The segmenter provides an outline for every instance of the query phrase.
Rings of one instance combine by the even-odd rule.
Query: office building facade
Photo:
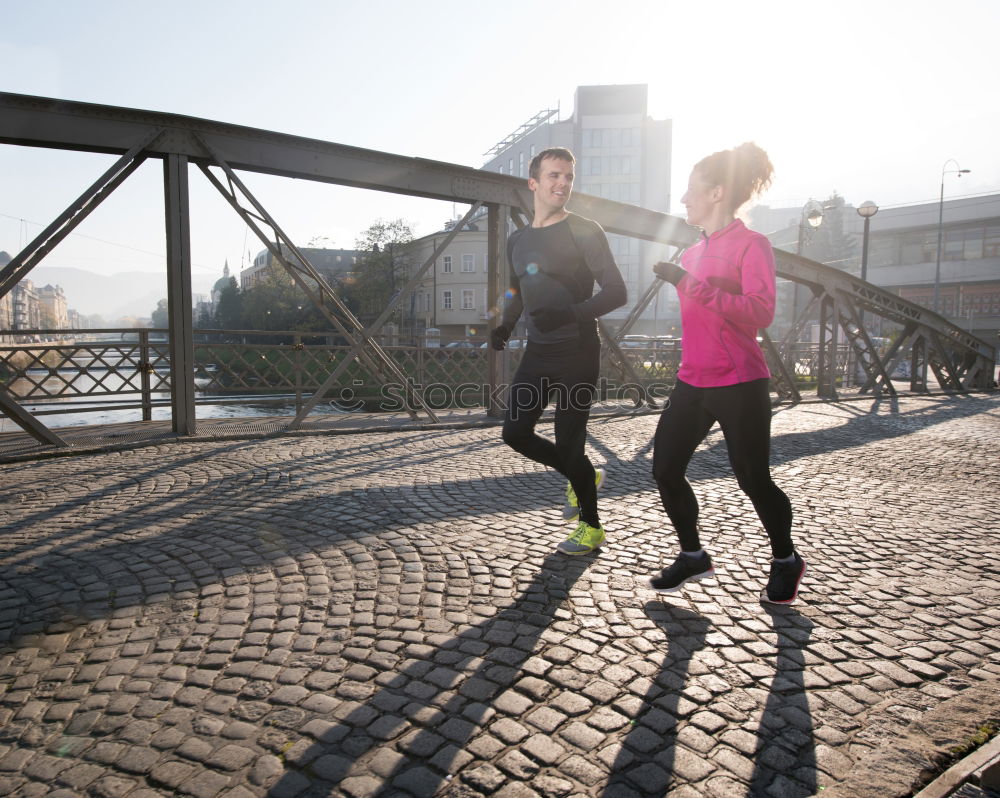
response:
[[[934,202],[879,209],[870,222],[867,280],[929,310],[934,308],[935,276],[938,272],[938,312],[953,323],[996,346],[1000,326],[1000,193]],[[863,223],[854,206],[835,196],[819,204],[824,212],[820,224],[814,228],[802,222],[800,209],[753,208],[751,213],[753,227],[768,235],[774,245],[860,276]],[[940,269],[937,258],[940,218],[941,246]]]
[[[530,160],[545,148],[560,146],[569,148],[577,159],[574,191],[664,212],[670,209],[672,121],[651,119],[647,112],[647,85],[634,85],[581,86],[576,89],[573,114],[565,120],[558,119],[558,110],[549,109],[540,112],[489,151],[483,169],[527,179]],[[604,318],[613,326],[625,318],[633,305],[653,281],[652,265],[670,252],[666,246],[610,234],[609,242],[628,289],[630,303]],[[632,330],[637,333],[665,333],[668,320],[676,317],[676,297],[662,290],[661,295]]]

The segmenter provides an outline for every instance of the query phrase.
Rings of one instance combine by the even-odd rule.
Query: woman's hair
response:
[[[723,186],[728,208],[733,213],[753,197],[761,193],[770,185],[773,173],[773,166],[768,157],[767,153],[753,142],[746,142],[732,149],[717,152],[704,158],[696,164],[694,168],[702,179],[712,185]]]

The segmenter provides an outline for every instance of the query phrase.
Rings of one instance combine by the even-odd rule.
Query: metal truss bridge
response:
[[[411,292],[468,219],[485,207],[488,220],[488,307],[496,306],[509,280],[504,243],[510,223],[520,227],[530,221],[531,194],[524,179],[437,161],[403,156],[185,116],[0,92],[0,143],[118,155],[115,162],[0,271],[0,298],[9,293],[33,268],[148,158],[163,161],[169,316],[169,359],[173,432],[186,436],[196,431],[191,276],[189,178],[193,166],[216,188],[351,348],[298,412],[290,426],[296,429],[355,361],[378,385],[408,385],[406,376],[375,338],[395,307]],[[991,382],[997,350],[936,314],[837,269],[777,249],[777,275],[805,287],[809,298],[780,342],[761,332],[780,401],[801,400],[789,354],[806,322],[819,319],[816,397],[836,400],[845,370],[859,373],[858,393],[896,394],[890,376],[905,358],[909,360],[910,391],[927,393],[929,372],[943,391],[986,390]],[[365,327],[239,177],[246,171],[461,203],[470,209],[373,324]],[[679,217],[574,192],[573,210],[600,223],[607,232],[670,245],[675,259],[695,240],[695,231]],[[655,279],[614,334],[601,325],[608,358],[627,381],[641,383],[618,345],[663,285]],[[0,385],[0,411],[41,442],[57,447],[68,445]],[[879,352],[866,325],[878,318],[901,330],[888,352]],[[488,350],[490,386],[505,385],[511,364],[505,354]],[[409,391],[407,412],[438,420],[418,390]],[[853,357],[839,358],[842,333]]]

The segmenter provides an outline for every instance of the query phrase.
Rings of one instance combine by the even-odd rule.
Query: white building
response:
[[[430,268],[409,299],[405,299],[401,314],[403,331],[411,330],[418,338],[428,329],[440,329],[442,343],[465,340],[475,343],[484,342],[488,333],[490,313],[487,290],[488,250],[487,215],[484,211],[468,222]],[[417,239],[407,245],[406,251],[412,270],[417,270],[425,263],[441,244],[458,220],[446,224],[442,230]]]
[[[939,228],[941,218],[941,250],[939,286],[939,313],[961,327],[994,344],[1000,327],[1000,194],[994,194],[927,203],[882,208],[871,218],[867,280],[921,306],[933,309]],[[774,245],[791,252],[798,252],[800,236],[802,255],[860,276],[863,223],[854,206],[834,197],[819,204],[823,215],[817,228],[803,223],[801,208],[772,209],[763,206],[751,209],[752,227],[769,235]]]
[[[327,281],[332,283],[345,274],[354,270],[362,253],[356,250],[315,248],[298,248],[312,265]],[[269,250],[264,249],[255,256],[253,264],[240,272],[240,289],[244,291],[256,285],[276,262]]]
[[[40,288],[37,292],[39,302],[41,306],[40,317],[41,321],[44,326],[56,329],[69,329],[69,317],[65,294],[61,286],[54,286],[50,284]]]
[[[13,330],[13,322],[14,318],[13,307],[13,290],[0,298],[0,342],[9,342],[13,341],[13,336],[4,334],[3,331],[9,331]],[[12,259],[10,255],[4,251],[0,251],[0,269],[7,265]]]
[[[647,86],[642,84],[627,85],[581,86],[576,89],[574,112],[568,119],[559,120],[557,110],[548,109],[537,114],[487,153],[486,170],[527,178],[530,161],[536,153],[549,147],[560,146],[569,148],[577,159],[575,191],[664,212],[670,209],[672,120],[653,120],[647,114]],[[628,289],[629,303],[604,318],[610,322],[622,320],[654,279],[651,266],[670,252],[666,246],[610,234],[609,242]],[[657,303],[652,303],[633,330],[637,333],[659,334],[668,317],[676,317],[676,296],[662,290]]]

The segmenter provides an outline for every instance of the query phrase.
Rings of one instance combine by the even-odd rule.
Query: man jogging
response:
[[[492,348],[502,350],[521,314],[526,308],[527,347],[511,386],[503,433],[503,442],[525,456],[559,471],[568,481],[563,518],[578,521],[573,533],[557,547],[564,554],[579,555],[593,551],[606,540],[597,509],[597,489],[605,479],[603,471],[595,470],[585,452],[587,424],[598,377],[600,349],[596,319],[626,303],[626,289],[600,224],[566,211],[574,179],[574,155],[566,148],[547,148],[530,161],[528,187],[534,193],[532,224],[512,233],[506,245],[511,271],[511,292],[500,323],[491,333]],[[535,427],[546,405],[555,398],[554,443],[536,434]],[[600,290],[594,295],[595,280]]]

